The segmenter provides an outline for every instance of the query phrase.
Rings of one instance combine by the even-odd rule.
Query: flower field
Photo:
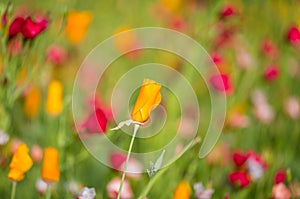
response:
[[[17,0],[0,2],[0,160],[0,199],[34,198],[81,199],[158,199],[220,199],[300,199],[300,0],[259,1],[233,0],[157,0],[143,1],[139,0],[85,1],[59,0],[52,1]]]

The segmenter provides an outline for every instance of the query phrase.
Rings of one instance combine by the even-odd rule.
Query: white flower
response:
[[[214,192],[214,190],[212,189],[205,189],[202,183],[200,181],[199,183],[195,183],[194,186],[195,194],[197,199],[211,199],[212,195]]]
[[[96,195],[95,189],[93,188],[84,187],[80,192],[78,198],[79,199],[94,199]]]
[[[247,167],[250,175],[251,177],[251,179],[256,180],[263,176],[264,171],[263,167],[260,163],[256,161],[251,158],[248,158],[246,162]]]
[[[37,191],[41,194],[44,194],[46,192],[47,188],[47,183],[41,179],[39,179],[41,178],[37,179],[36,184],[35,183]]]
[[[9,138],[9,137],[6,133],[1,130],[0,131],[0,145],[4,145],[8,142]]]

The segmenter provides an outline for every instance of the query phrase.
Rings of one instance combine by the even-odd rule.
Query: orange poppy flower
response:
[[[44,150],[44,156],[43,160],[41,176],[44,181],[49,182],[56,182],[59,180],[60,174],[58,161],[59,161],[57,148],[49,147]]]
[[[38,114],[40,105],[41,98],[41,94],[40,90],[36,87],[33,87],[27,94],[25,97],[25,103],[24,107],[25,113],[29,118],[33,118]]]
[[[161,101],[161,95],[160,91],[161,85],[154,81],[153,80],[145,79],[141,88],[138,96],[134,106],[132,112],[131,116],[133,121],[142,123],[148,120],[150,115],[150,113]]]
[[[70,43],[75,44],[77,44],[81,42],[85,36],[90,23],[92,19],[92,15],[90,12],[86,11],[80,11],[82,12],[76,11],[70,11],[67,18],[67,22],[65,30],[67,37]]]
[[[46,102],[46,111],[51,115],[55,116],[59,114],[61,112],[62,108],[62,92],[63,90],[62,85],[59,81],[55,80],[54,80],[49,84],[48,89],[48,90]]]
[[[179,183],[174,192],[174,194],[173,199],[189,199],[190,197],[191,190],[189,185],[188,182],[184,181],[183,181]]]
[[[21,181],[24,177],[24,175],[31,167],[33,163],[33,162],[30,156],[29,155],[29,150],[26,144],[20,144],[17,149],[13,156],[12,160],[9,166],[10,168],[10,172],[9,170],[8,177],[9,179],[17,182]]]

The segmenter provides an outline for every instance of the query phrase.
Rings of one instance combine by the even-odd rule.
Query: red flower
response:
[[[231,93],[233,88],[229,75],[225,74],[221,74],[219,75],[215,75],[211,76],[210,81],[210,82],[214,88],[218,91],[223,92],[227,92],[225,93],[229,94]]]
[[[292,26],[289,30],[287,34],[287,39],[288,39],[290,43],[295,44],[299,43],[300,39],[300,33],[299,29],[295,26]]]
[[[227,18],[236,14],[236,13],[232,6],[228,5],[224,7],[223,7],[221,11],[220,12],[220,18],[223,19]]]
[[[9,29],[9,37],[10,39],[14,37],[19,33],[21,32],[22,25],[24,21],[24,18],[22,17],[19,17],[15,18],[13,22],[10,24]]]
[[[264,76],[267,81],[272,81],[278,78],[279,74],[279,70],[277,66],[275,65],[269,65],[266,69],[264,73]]]
[[[236,184],[241,188],[243,188],[249,185],[250,183],[250,179],[245,171],[236,171],[231,173],[230,173],[228,177],[231,184]]]
[[[30,18],[32,17],[27,17],[23,23],[22,26],[21,30],[22,34],[25,39],[33,39],[38,35],[44,30],[45,30],[48,24],[48,20],[39,18],[37,21],[34,21]]]
[[[235,165],[239,167],[243,165],[246,161],[248,157],[240,152],[236,152],[233,154],[233,158]]]
[[[277,184],[284,183],[286,179],[286,171],[284,170],[279,170],[276,174],[274,180],[274,184]]]

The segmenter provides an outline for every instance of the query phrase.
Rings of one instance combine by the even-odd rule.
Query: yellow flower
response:
[[[39,111],[40,104],[41,98],[41,94],[40,90],[36,87],[33,87],[27,94],[25,97],[25,101],[24,110],[26,115],[30,118],[34,118],[37,114]]]
[[[151,110],[155,108],[161,101],[161,96],[160,91],[161,85],[154,81],[153,80],[145,79],[141,88],[138,96],[134,106],[132,112],[131,116],[133,121],[140,122],[142,123],[148,120]]]
[[[179,183],[174,192],[174,194],[173,199],[189,199],[190,197],[191,190],[189,184],[185,181],[183,181]]]
[[[32,159],[31,158],[28,153],[29,153],[29,150],[26,144],[20,144],[17,149],[13,156],[12,160],[9,166],[10,168],[10,172],[9,170],[8,177],[9,179],[17,182],[21,181],[24,177],[25,172],[27,172],[31,167],[33,163]]]
[[[90,24],[92,19],[92,15],[90,12],[86,11],[70,11],[67,18],[67,22],[65,30],[67,37],[70,43],[75,44],[77,44],[81,42],[85,36],[88,28]]]
[[[41,176],[44,181],[49,182],[56,182],[58,181],[60,176],[59,165],[58,161],[59,161],[57,148],[49,147],[44,150],[44,156],[43,160]]]
[[[51,115],[55,116],[59,114],[61,112],[62,108],[62,92],[63,90],[62,85],[59,81],[55,80],[53,80],[48,87],[48,90],[46,102],[46,111]]]

